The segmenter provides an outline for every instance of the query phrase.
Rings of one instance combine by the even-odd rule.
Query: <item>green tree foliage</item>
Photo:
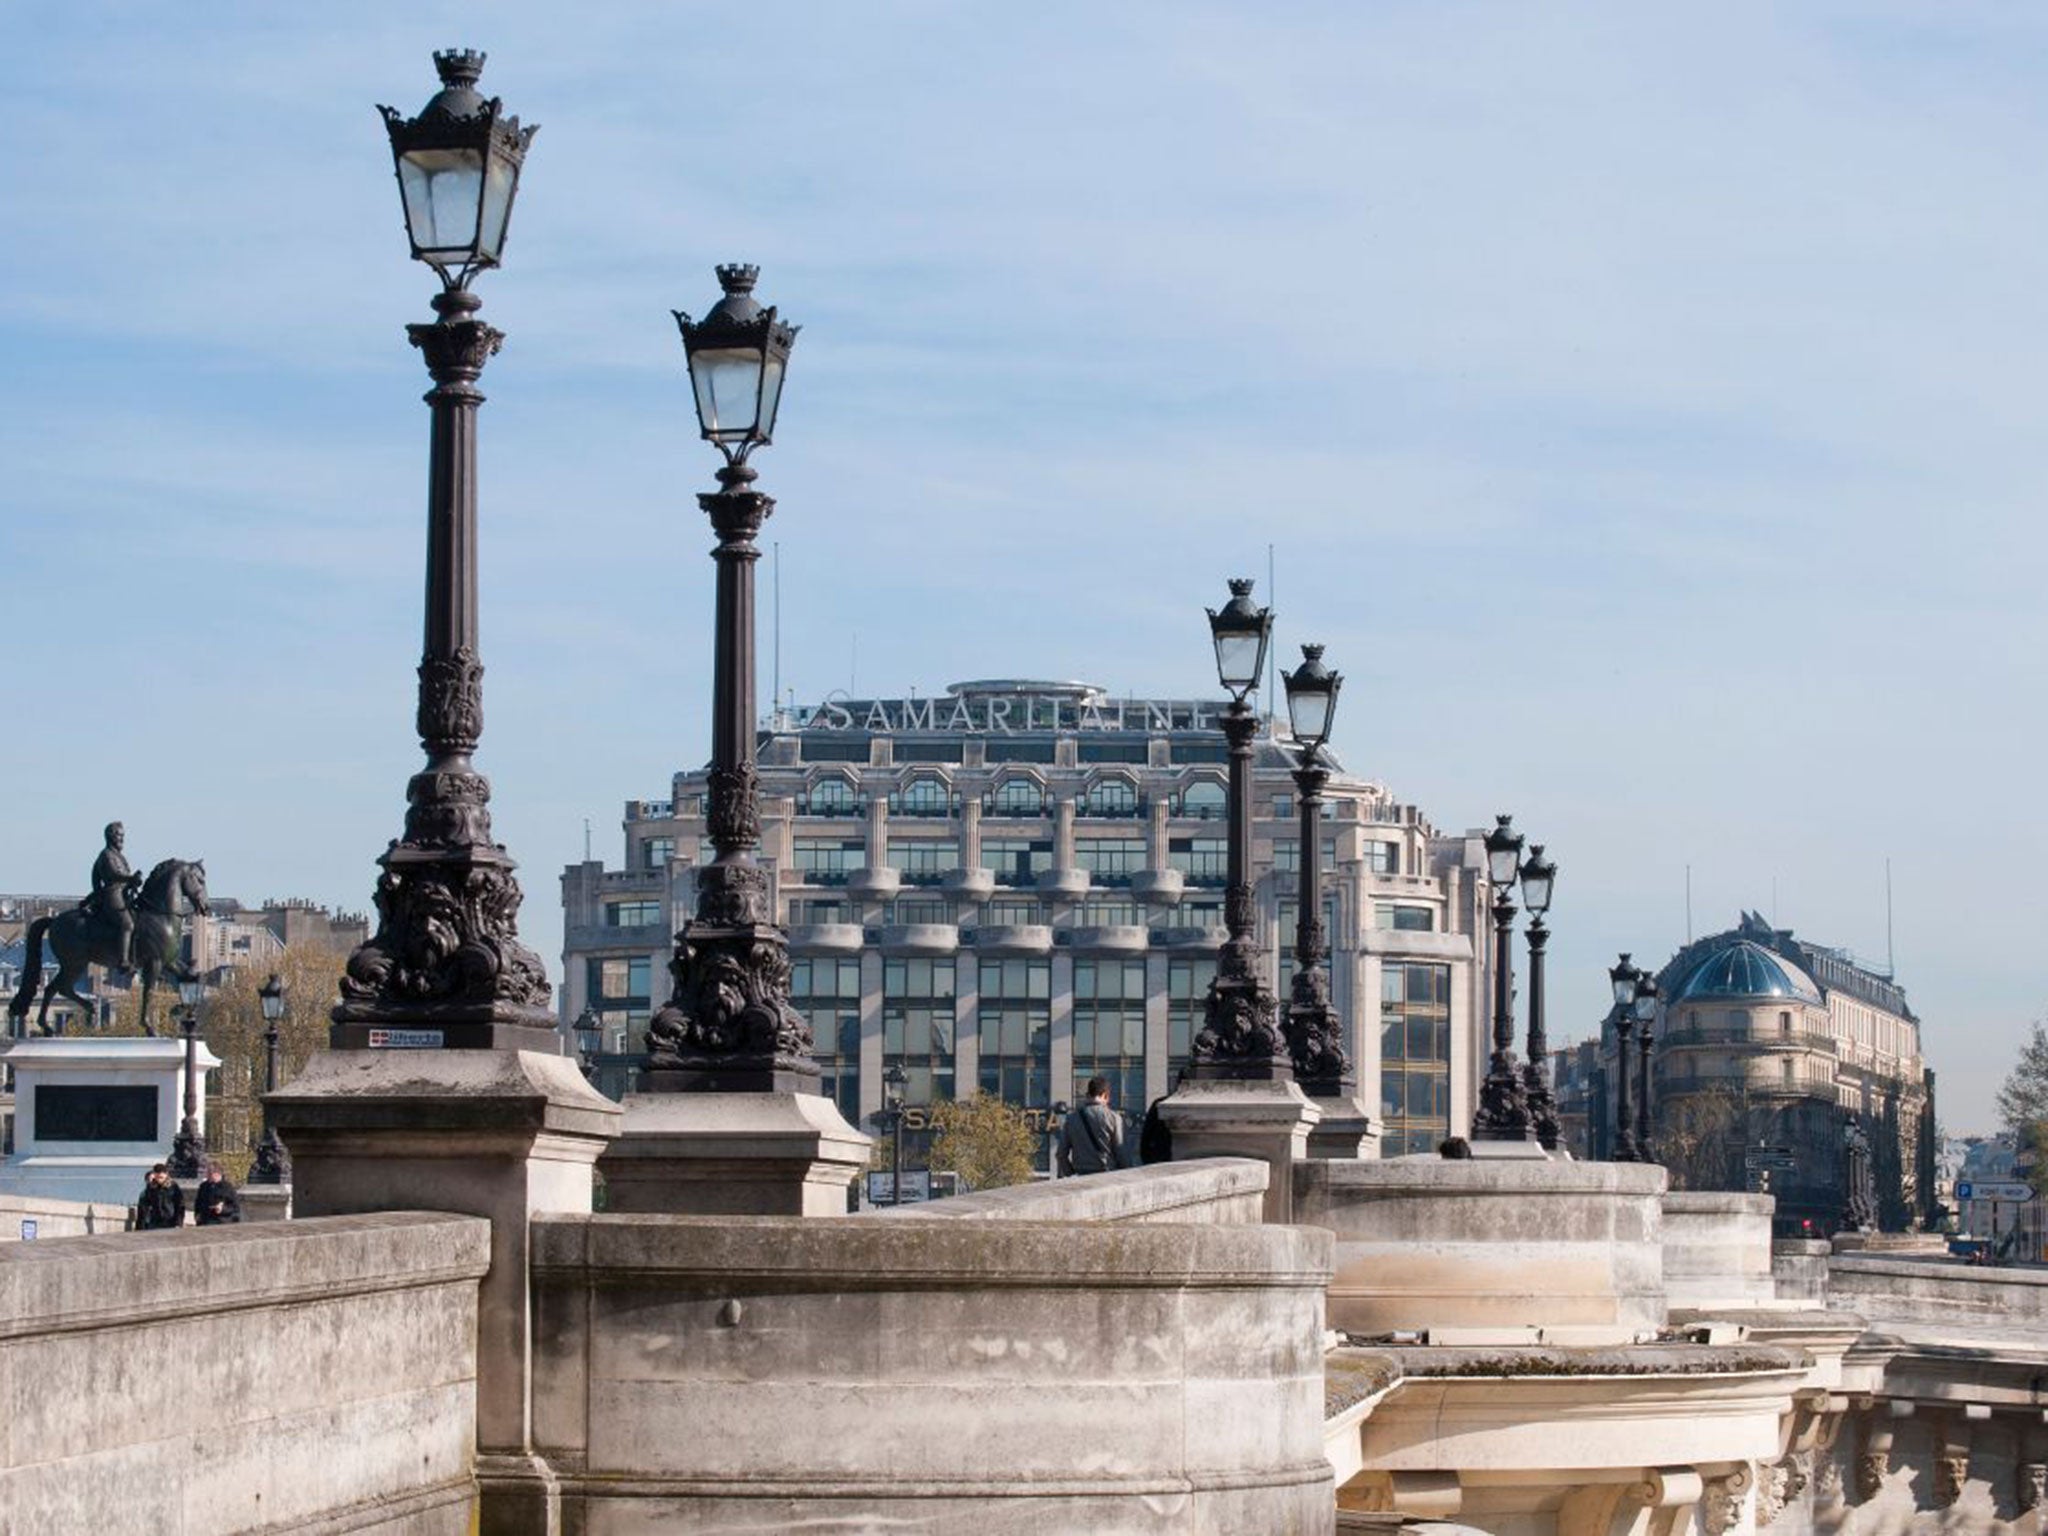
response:
[[[285,1015],[280,1021],[280,1086],[295,1077],[313,1052],[327,1048],[330,1011],[338,997],[340,978],[348,958],[344,950],[303,942],[281,953],[267,964],[244,965],[228,972],[221,986],[209,992],[199,1006],[200,1035],[222,1061],[208,1108],[208,1147],[239,1183],[263,1126],[260,1098],[265,1085],[265,1030],[258,991],[274,969],[285,987]]]
[[[1996,1105],[2000,1117],[2022,1146],[2032,1149],[2038,1156],[2045,1150],[2044,1141],[2048,1141],[2048,1022],[2038,1018],[2031,1024],[2030,1033],[1997,1096]]]
[[[1033,1177],[1033,1159],[1041,1139],[1021,1110],[985,1092],[977,1092],[971,1099],[936,1104],[932,1111],[937,1132],[932,1145],[931,1163],[934,1168],[953,1170],[969,1190],[983,1190],[1025,1183]]]

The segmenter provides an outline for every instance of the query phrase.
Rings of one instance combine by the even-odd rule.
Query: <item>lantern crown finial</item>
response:
[[[1250,578],[1229,578],[1228,584],[1233,597],[1249,599],[1254,587],[1254,581]]]
[[[757,264],[743,263],[728,263],[716,266],[715,273],[725,294],[730,297],[751,294],[757,282],[760,270]]]
[[[444,86],[451,89],[474,89],[481,75],[487,56],[484,51],[452,48],[433,52],[433,61]]]
[[[1322,643],[1302,643],[1301,649],[1305,660],[1312,662],[1319,662],[1324,655],[1325,647]]]

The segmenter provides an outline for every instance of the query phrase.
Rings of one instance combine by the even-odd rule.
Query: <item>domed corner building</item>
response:
[[[1737,927],[1687,944],[1658,973],[1661,1001],[1652,1061],[1653,1124],[1660,1159],[1672,1168],[1674,1184],[1703,1189],[1756,1189],[1767,1169],[1781,1236],[1826,1235],[1841,1227],[1846,1194],[1844,1135],[1850,1115],[1857,1116],[1871,1143],[1880,1225],[1894,1231],[1921,1227],[1932,1213],[1934,1074],[1922,1062],[1919,1021],[1893,978],[1858,965],[1847,953],[1800,940],[1747,911]]]

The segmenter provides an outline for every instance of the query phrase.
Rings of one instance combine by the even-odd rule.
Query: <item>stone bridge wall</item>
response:
[[[260,1531],[463,1533],[473,1516],[477,1292],[489,1256],[488,1222],[421,1213],[0,1244],[0,1530],[11,1532],[159,1532],[187,1536]]]
[[[971,1529],[986,1536],[1082,1529],[1096,1536],[1330,1532],[1334,1518],[1331,1467],[1322,1454],[1324,1289],[1330,1272],[1331,1235],[1305,1228],[1064,1220],[713,1218],[604,1215],[540,1217],[535,1223],[536,1448],[560,1474],[567,1530]]]

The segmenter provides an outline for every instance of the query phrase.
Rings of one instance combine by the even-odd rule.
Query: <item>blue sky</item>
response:
[[[526,938],[559,966],[558,871],[581,853],[585,816],[615,858],[619,808],[705,753],[711,562],[695,501],[716,459],[695,437],[670,307],[703,308],[718,260],[760,262],[762,296],[805,325],[762,487],[779,498],[785,685],[806,701],[847,683],[894,694],[982,675],[1085,676],[1120,691],[1184,695],[1212,688],[1200,609],[1276,547],[1281,642],[1321,639],[1348,679],[1336,739],[1347,758],[1453,828],[1508,810],[1560,860],[1550,1011],[1567,1037],[1592,1027],[1615,950],[1662,955],[1684,939],[1687,864],[1698,932],[1729,925],[1745,905],[1882,962],[1892,859],[1899,975],[1921,1012],[1949,1126],[1988,1127],[1991,1092],[2048,993],[2041,957],[2042,529],[2048,15],[2015,5],[878,4],[398,7],[12,7],[0,16],[0,189],[15,237],[0,246],[0,647],[14,662],[15,731],[0,758],[0,889],[77,889],[110,816],[142,859],[204,855],[216,891],[364,906],[412,769],[427,412],[404,323],[426,318],[431,275],[409,262],[375,101],[418,110],[436,46],[487,48],[486,87],[538,124],[503,269],[479,285],[508,342],[483,379],[483,639],[496,829],[524,865]]]

